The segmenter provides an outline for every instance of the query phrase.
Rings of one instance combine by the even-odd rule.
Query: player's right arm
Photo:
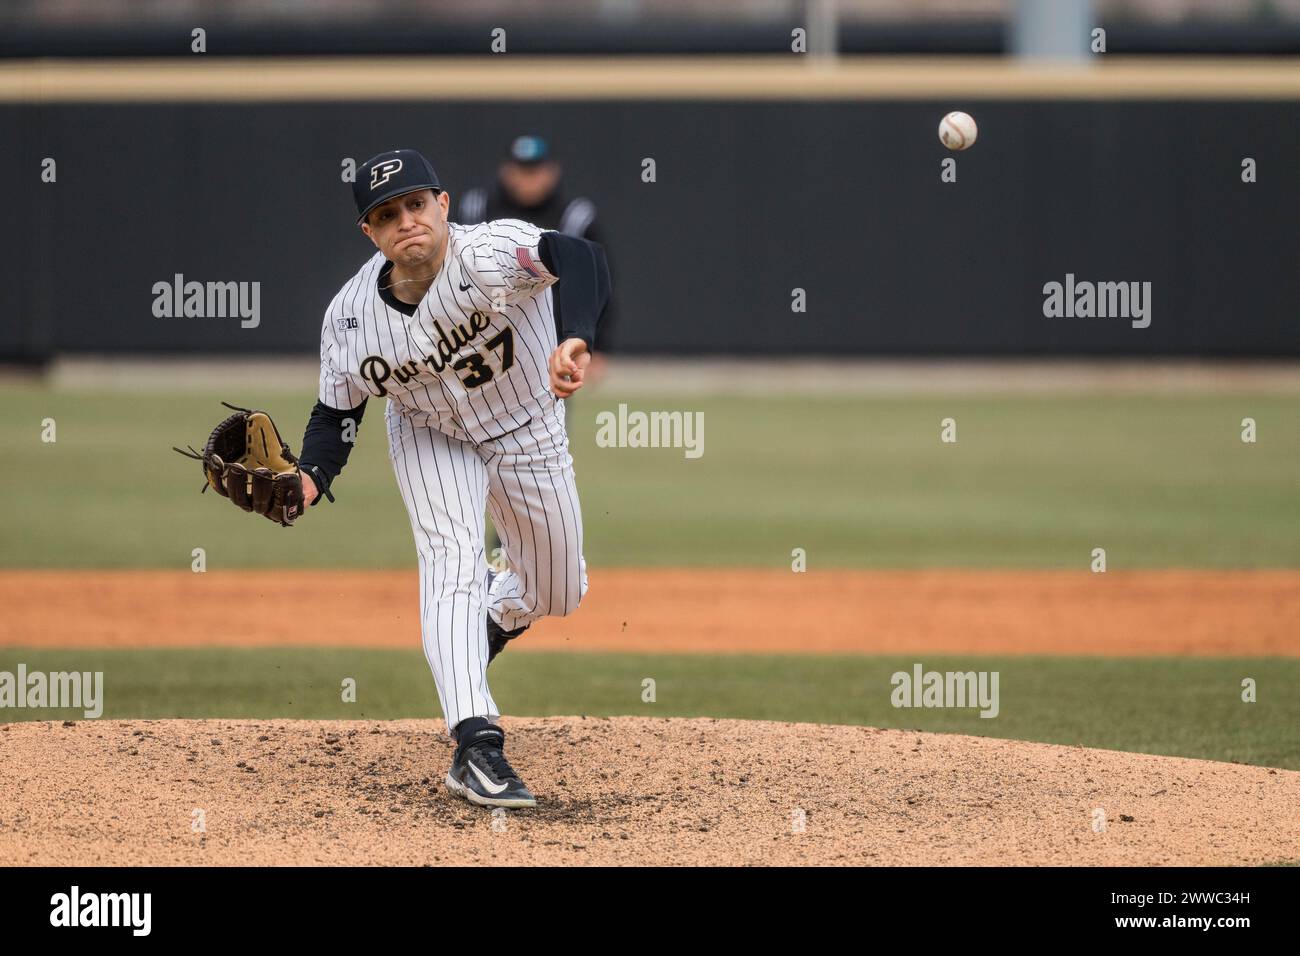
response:
[[[608,304],[610,292],[608,267],[603,249],[597,244],[517,220],[503,219],[489,223],[486,243],[490,243],[490,255],[501,283],[494,291],[494,297],[506,304],[513,304],[524,298],[541,294],[548,287],[555,286],[557,347],[547,359],[551,390],[559,398],[568,398],[581,387],[585,370],[590,361],[598,323]]]
[[[299,463],[302,474],[305,503],[313,506],[322,495],[334,501],[330,487],[348,461],[364,412],[368,395],[353,378],[340,370],[338,358],[340,350],[336,332],[340,316],[333,304],[326,314],[322,328],[320,377],[318,399],[311,413],[304,435]]]

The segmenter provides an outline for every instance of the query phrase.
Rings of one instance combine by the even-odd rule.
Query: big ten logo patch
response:
[[[342,317],[337,320],[337,327],[339,332],[352,331],[358,330],[358,319],[355,317]]]

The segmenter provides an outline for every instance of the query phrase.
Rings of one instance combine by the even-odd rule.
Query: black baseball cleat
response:
[[[505,630],[502,626],[494,621],[490,614],[486,614],[489,651],[488,664],[503,650],[508,642],[517,637],[528,629],[528,625],[509,631]],[[488,570],[487,586],[489,591],[496,575],[496,571]]]
[[[481,724],[477,729],[459,735],[464,738],[458,745],[445,782],[450,792],[480,806],[511,808],[528,808],[537,806],[537,801],[510,765],[503,752],[504,731],[480,718],[470,718]]]

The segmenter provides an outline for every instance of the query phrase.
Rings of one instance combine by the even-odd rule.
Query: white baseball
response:
[[[979,133],[975,121],[969,114],[959,111],[953,111],[944,116],[939,126],[939,137],[944,146],[952,150],[965,150],[974,144]]]

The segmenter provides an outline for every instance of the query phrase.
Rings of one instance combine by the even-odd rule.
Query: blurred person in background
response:
[[[566,235],[599,243],[605,247],[607,259],[611,258],[608,243],[597,223],[597,207],[592,200],[584,196],[567,197],[562,188],[563,167],[553,156],[548,140],[538,135],[520,135],[513,140],[498,167],[495,185],[488,188],[474,188],[464,193],[460,201],[456,221],[466,225],[506,218],[519,219]],[[615,303],[611,301],[600,323],[595,353],[587,372],[588,382],[599,379],[604,371],[602,353],[615,349]]]
[[[570,236],[600,243],[605,246],[607,262],[611,258],[606,241],[597,224],[595,202],[584,196],[566,197],[561,188],[563,168],[552,156],[549,141],[538,135],[519,135],[513,140],[498,167],[494,187],[470,189],[461,196],[456,221],[465,226],[501,219],[517,219]],[[606,372],[604,353],[614,347],[615,304],[611,296],[596,333],[596,348],[586,372],[586,381],[591,384],[600,383]],[[488,516],[486,546],[490,561],[500,567],[500,539]]]

